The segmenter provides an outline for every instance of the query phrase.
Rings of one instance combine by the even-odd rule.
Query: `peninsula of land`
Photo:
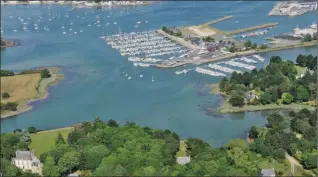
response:
[[[224,77],[222,81],[218,84],[212,84],[211,86],[213,94],[218,94],[223,96],[224,100],[221,106],[217,111],[221,113],[258,111],[262,110],[283,109],[298,110],[306,108],[313,111],[317,105],[316,95],[317,85],[317,77],[316,79],[317,70],[316,65],[317,61],[317,57],[313,57],[312,55],[299,55],[297,58],[297,65],[290,61],[282,61],[279,56],[275,56],[271,57],[270,64],[260,70],[255,69],[250,72],[239,73],[233,72],[230,78]]]
[[[12,41],[1,39],[1,48],[11,47],[15,45],[14,41]]]
[[[29,102],[38,100],[45,99],[48,95],[47,89],[51,86],[55,84],[63,78],[63,76],[60,71],[60,68],[56,67],[51,67],[47,68],[39,68],[32,70],[28,70],[17,73],[11,71],[1,70],[1,118],[7,118],[27,111],[32,108],[29,104]]]

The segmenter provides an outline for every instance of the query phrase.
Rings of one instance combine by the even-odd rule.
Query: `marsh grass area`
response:
[[[212,94],[216,94],[221,95],[224,99],[223,104],[216,110],[220,113],[226,113],[245,112],[249,112],[265,110],[285,109],[296,110],[300,110],[304,108],[306,108],[310,110],[314,110],[316,108],[312,102],[306,102],[298,104],[294,103],[292,103],[288,105],[284,104],[280,104],[254,105],[245,105],[241,107],[237,107],[231,106],[229,102],[229,98],[225,93],[221,92],[219,88],[219,84],[211,84],[210,86],[212,90],[211,91]]]
[[[30,135],[31,139],[31,143],[29,146],[30,149],[35,150],[35,155],[39,158],[41,154],[42,154],[51,150],[55,148],[55,142],[59,133],[61,133],[65,141],[66,139],[67,141],[68,133],[72,131],[73,127],[65,127],[67,128],[62,128],[58,129],[43,131],[35,133]]]
[[[15,102],[18,104],[16,111],[1,111],[1,118],[5,118],[16,115],[29,110],[32,108],[28,103],[32,101],[46,98],[48,94],[47,92],[47,88],[56,83],[64,77],[59,73],[60,69],[56,67],[52,67],[47,69],[51,72],[51,77],[47,78],[41,78],[40,69],[24,71],[13,76],[1,76],[1,93],[9,93],[10,97],[8,98],[2,98],[1,101],[2,103]]]

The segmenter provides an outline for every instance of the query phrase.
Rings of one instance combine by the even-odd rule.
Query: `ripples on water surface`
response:
[[[175,70],[169,70],[150,68],[139,68],[135,67],[99,38],[103,33],[113,34],[118,31],[118,27],[112,23],[117,22],[123,32],[154,30],[160,28],[164,25],[169,27],[176,26],[183,26],[197,24],[228,15],[233,15],[233,19],[217,23],[215,27],[225,30],[230,30],[270,22],[279,22],[280,26],[272,30],[269,35],[277,34],[289,31],[297,25],[304,27],[311,24],[315,19],[315,14],[311,13],[298,17],[268,17],[267,15],[275,2],[162,2],[148,6],[117,8],[101,10],[93,9],[78,9],[69,13],[69,20],[63,16],[72,8],[68,5],[35,6],[1,6],[1,19],[4,32],[3,37],[10,39],[21,40],[21,45],[1,51],[1,69],[22,70],[42,66],[61,66],[66,78],[58,84],[49,88],[49,99],[33,102],[32,110],[12,118],[1,120],[1,131],[10,131],[16,128],[25,128],[29,126],[34,126],[40,129],[49,129],[68,126],[86,120],[92,121],[97,115],[104,119],[114,119],[121,123],[131,121],[156,128],[170,129],[178,133],[183,137],[196,137],[204,139],[214,146],[219,146],[234,138],[245,137],[250,125],[263,125],[266,121],[267,112],[263,112],[228,114],[218,115],[215,111],[222,101],[220,96],[208,94],[209,90],[205,84],[216,83],[220,78],[200,75],[194,72],[190,72],[185,75],[174,75]],[[256,66],[262,67],[267,63],[270,56],[279,55],[286,59],[294,60],[299,53],[317,53],[315,48],[296,49],[263,54],[266,61]],[[18,16],[25,19],[30,18],[27,32],[22,31],[22,26]],[[32,26],[37,18],[34,14],[42,16],[42,21],[38,23],[40,29],[36,32]],[[73,31],[77,31],[76,35],[63,35],[62,24],[67,30],[71,27]],[[59,18],[48,21],[49,11],[52,15],[61,14]],[[97,27],[95,23],[97,14],[100,18],[101,26]],[[134,27],[137,21],[148,21],[148,23],[141,23],[139,28]],[[133,78],[129,80],[121,72],[126,72]],[[50,32],[42,30],[46,26],[50,27]],[[156,82],[150,82],[153,76]],[[112,24],[106,28],[105,23]],[[69,26],[71,19],[74,24]],[[15,28],[19,32],[12,32]],[[145,76],[140,78],[140,73]],[[255,40],[261,41],[260,37]],[[91,27],[86,26],[91,23]],[[82,33],[78,32],[83,29]]]

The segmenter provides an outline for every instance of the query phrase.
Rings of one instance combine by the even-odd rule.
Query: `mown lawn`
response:
[[[306,67],[302,67],[297,65],[295,65],[295,67],[297,71],[297,76],[300,76],[303,72],[304,74],[304,72],[306,69]]]
[[[58,134],[60,131],[66,142],[68,134],[72,129],[72,127],[66,127],[68,128],[63,128],[59,129],[44,131],[33,134],[30,135],[31,139],[31,143],[29,147],[30,149],[35,150],[35,155],[39,158],[41,154],[42,154],[51,150],[55,147],[55,142]]]
[[[180,145],[179,150],[176,155],[178,157],[183,157],[187,156],[186,147],[186,143],[184,141],[180,141]]]

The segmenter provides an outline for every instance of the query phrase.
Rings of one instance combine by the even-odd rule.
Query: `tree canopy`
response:
[[[270,59],[270,63],[265,68],[257,69],[251,70],[253,71],[241,73],[233,72],[229,78],[225,77],[220,81],[219,87],[220,91],[224,92],[231,97],[229,101],[231,105],[240,107],[246,104],[263,104],[263,105],[275,103],[276,104],[290,104],[294,102],[305,102],[315,100],[317,93],[316,79],[317,71],[315,68],[312,72],[307,71],[300,78],[298,75],[296,65],[291,61],[282,60],[279,56],[273,56]],[[306,56],[300,55],[297,58],[298,65],[314,69],[318,58],[311,55]],[[252,93],[253,97],[248,96]],[[244,100],[241,99],[245,96]]]

